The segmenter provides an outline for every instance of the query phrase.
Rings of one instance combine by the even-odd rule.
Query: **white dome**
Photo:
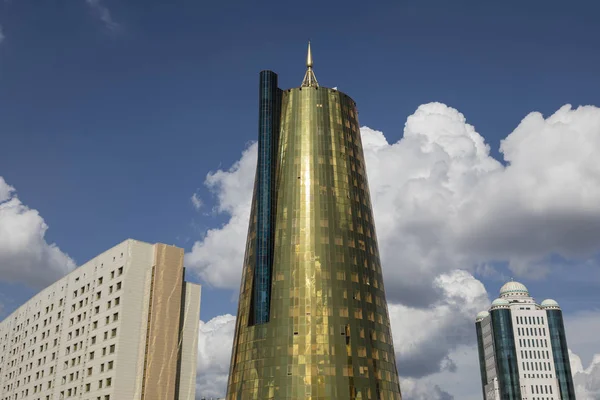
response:
[[[513,296],[529,296],[529,292],[525,285],[521,283],[513,281],[510,281],[503,285],[500,290],[500,297]]]
[[[509,301],[505,299],[500,298],[496,298],[492,303],[492,307],[501,306],[506,306],[510,305]]]
[[[478,313],[476,319],[477,322],[482,320],[489,316],[489,312],[487,311],[482,311]]]
[[[555,300],[551,299],[547,299],[543,301],[542,300],[541,306],[545,308],[550,307],[554,307],[559,308],[559,305]]]

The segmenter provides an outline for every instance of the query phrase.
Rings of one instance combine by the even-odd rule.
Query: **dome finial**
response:
[[[306,62],[307,70],[304,77],[301,87],[317,87],[319,86],[312,68],[313,66],[312,54],[311,50],[310,41],[308,43],[308,49]]]

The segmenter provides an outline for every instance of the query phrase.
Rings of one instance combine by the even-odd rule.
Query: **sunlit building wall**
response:
[[[194,399],[195,393],[196,361],[201,287],[184,281],[183,250],[162,244],[150,244],[132,240],[127,240],[81,266],[34,296],[0,323],[0,400],[48,400],[71,399],[96,400],[157,400]]]

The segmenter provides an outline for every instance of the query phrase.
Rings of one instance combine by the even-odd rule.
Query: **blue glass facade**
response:
[[[256,195],[256,215],[257,219],[256,238],[256,259],[253,282],[252,315],[249,321],[252,326],[268,322],[270,317],[270,300],[271,294],[274,232],[275,202],[277,154],[280,122],[281,91],[278,87],[278,75],[271,71],[261,71],[260,76],[259,99],[259,130]]]
[[[554,362],[557,380],[558,380],[560,393],[563,400],[576,400],[575,393],[571,370],[567,344],[561,309],[550,309],[546,311]]]
[[[487,383],[487,375],[485,363],[485,357],[483,340],[482,323],[480,322],[476,322],[476,329],[477,337],[478,349],[480,368],[480,372],[482,383],[483,397],[485,400],[485,387]]]
[[[516,352],[511,313],[509,309],[494,309],[490,312],[492,320],[492,328],[494,340],[494,345],[497,363],[498,381],[501,400],[521,400],[521,395],[517,356]]]

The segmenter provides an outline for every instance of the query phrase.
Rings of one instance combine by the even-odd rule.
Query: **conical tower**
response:
[[[319,87],[313,71],[313,62],[309,44],[306,73],[301,87],[284,90],[278,88],[277,75],[269,70],[260,72],[259,107],[259,152],[227,393],[227,400],[300,399],[370,399],[401,400],[387,306],[355,102],[348,96],[334,89]]]

